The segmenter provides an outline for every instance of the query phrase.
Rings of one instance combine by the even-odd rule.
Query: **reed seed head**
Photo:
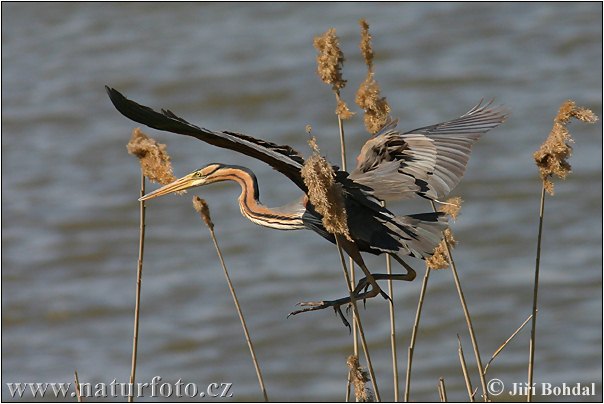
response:
[[[389,114],[391,110],[385,97],[381,97],[380,88],[374,77],[373,66],[374,53],[371,42],[372,37],[369,32],[369,26],[365,19],[361,19],[359,23],[361,27],[361,35],[360,50],[367,66],[367,75],[357,91],[355,101],[360,108],[364,110],[364,123],[368,133],[375,134],[389,121]]]
[[[365,19],[360,19],[359,23],[361,27],[361,38],[360,47],[361,53],[369,70],[372,71],[373,67],[373,61],[374,55],[371,42],[372,37],[369,32],[369,25]]]
[[[378,84],[374,79],[374,75],[372,71],[368,71],[367,77],[361,84],[356,94],[355,101],[359,107],[365,111],[364,120],[365,127],[369,133],[374,134],[377,132],[388,122],[391,109],[385,97],[381,97],[380,88]]]
[[[533,155],[539,170],[543,183],[544,188],[550,195],[554,195],[554,185],[550,178],[554,175],[564,180],[571,171],[571,166],[568,160],[572,153],[572,148],[571,143],[574,142],[567,128],[567,124],[574,118],[587,123],[595,123],[598,118],[591,110],[581,107],[577,107],[574,101],[568,100],[561,105],[554,121],[553,127],[548,137],[537,151]]]
[[[444,232],[445,237],[441,241],[435,248],[432,257],[426,259],[426,266],[431,269],[445,269],[449,267],[449,263],[446,244],[447,243],[449,244],[450,248],[454,248],[457,242],[454,238],[451,230],[448,227]]]
[[[142,132],[139,127],[132,131],[132,135],[127,147],[128,153],[134,155],[139,158],[143,173],[150,181],[159,183],[165,185],[177,179],[173,174],[169,156],[167,152],[167,148],[165,144],[159,143]]]
[[[318,52],[317,61],[317,72],[323,82],[332,86],[333,91],[338,91],[345,86],[346,82],[342,76],[342,69],[344,57],[339,45],[339,40],[336,34],[336,30],[332,27],[322,35],[314,38],[313,44]]]
[[[440,206],[438,210],[450,216],[454,220],[456,220],[457,216],[460,211],[461,207],[463,201],[461,197],[453,197],[446,200],[445,203]]]
[[[214,230],[214,225],[211,219],[209,207],[206,201],[198,196],[194,196],[192,201],[194,209],[200,214],[200,216],[210,230]]]
[[[337,102],[337,104],[335,112],[342,120],[347,120],[351,118],[355,113],[351,111],[350,110],[345,102],[340,96],[337,92],[336,94]]]
[[[323,215],[322,222],[326,230],[333,234],[340,234],[352,241],[347,224],[347,217],[341,185],[336,183],[334,170],[324,157],[319,154],[319,149],[314,137],[308,142],[314,153],[306,160],[301,172],[304,182],[308,189],[308,198],[318,213]]]
[[[350,379],[354,389],[356,401],[359,402],[374,402],[375,400],[372,391],[365,384],[370,381],[368,374],[368,372],[361,367],[359,361],[358,356],[354,355],[350,355],[347,360],[347,365],[349,369]]]

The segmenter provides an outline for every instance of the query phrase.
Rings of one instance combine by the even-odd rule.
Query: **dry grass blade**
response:
[[[541,248],[544,214],[545,193],[554,194],[554,187],[551,177],[556,176],[564,180],[572,168],[568,161],[572,151],[570,144],[573,140],[567,128],[568,124],[572,118],[589,123],[594,123],[599,119],[590,109],[578,107],[574,101],[568,100],[561,105],[555,118],[553,127],[547,139],[533,155],[539,170],[543,185],[541,193],[535,269],[531,331],[531,337],[529,347],[528,385],[532,386],[533,382],[536,335],[536,325],[538,306],[538,292]],[[527,401],[532,401],[532,389],[528,389]]]
[[[507,345],[524,327],[532,318],[532,313],[518,328],[494,353],[491,358],[487,363],[485,366],[484,371],[485,376],[492,362]]]
[[[250,352],[257,376],[261,391],[266,402],[269,401],[261,370],[258,362],[254,348],[244,316],[233,285],[230,278],[225,262],[214,231],[214,225],[211,219],[209,208],[205,201],[197,196],[193,197],[193,205],[195,209],[200,215],[205,224],[207,225],[223,270],[227,283],[230,292],[234,302],[244,333],[247,344]]]
[[[474,398],[472,385],[471,380],[468,373],[467,366],[464,355],[460,337],[457,333],[458,345],[458,354],[462,370],[467,391],[471,402],[474,402]]]

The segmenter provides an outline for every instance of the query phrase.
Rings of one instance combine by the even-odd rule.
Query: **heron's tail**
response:
[[[441,212],[426,213],[403,216],[397,216],[387,225],[392,235],[398,239],[400,247],[396,255],[409,255],[418,258],[424,259],[432,256],[435,247],[439,244],[442,239],[442,232],[447,228],[447,217]]]

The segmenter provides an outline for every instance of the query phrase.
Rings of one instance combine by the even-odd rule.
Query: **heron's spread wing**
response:
[[[258,159],[266,163],[289,178],[306,193],[307,190],[300,173],[304,160],[300,154],[289,146],[282,146],[246,135],[227,131],[217,132],[196,126],[177,116],[169,110],[163,110],[159,112],[130,100],[114,89],[106,87],[107,92],[116,109],[127,118],[155,129],[191,136],[218,147],[230,149]]]
[[[460,181],[464,173],[471,151],[472,146],[483,134],[501,124],[506,119],[506,112],[499,108],[491,108],[490,103],[485,105],[481,103],[462,116],[453,120],[421,128],[402,134],[396,131],[397,121],[391,121],[379,132],[365,143],[357,159],[357,167],[349,176],[354,181],[372,188],[375,196],[383,200],[405,199],[418,195],[432,199],[444,198]]]

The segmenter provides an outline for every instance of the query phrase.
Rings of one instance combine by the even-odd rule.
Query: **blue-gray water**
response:
[[[308,156],[304,126],[310,123],[324,153],[339,163],[339,145],[332,92],[316,77],[313,37],[335,26],[346,57],[344,98],[353,106],[354,92],[366,73],[358,51],[358,19],[367,17],[374,40],[376,77],[404,131],[459,116],[484,97],[506,105],[512,114],[506,123],[483,138],[474,149],[464,181],[453,193],[465,199],[462,214],[453,227],[459,242],[455,256],[484,362],[531,312],[540,186],[532,155],[549,132],[557,107],[569,97],[602,116],[602,3],[223,4],[163,3],[2,4],[2,398],[9,399],[6,382],[70,382],[76,368],[82,382],[128,381],[138,239],[138,163],[124,148],[135,125],[113,110],[102,85],[115,86],[135,100],[157,108],[169,108],[190,121],[210,128],[240,131],[298,148]],[[241,217],[235,200],[239,190],[235,184],[218,184],[196,192],[209,201],[221,245],[254,341],[271,400],[343,400],[351,336],[331,311],[318,312],[285,319],[297,301],[342,297],[346,294],[336,249],[312,232],[280,232],[258,227]],[[198,383],[230,382],[235,400],[256,400],[261,398],[243,335],[208,233],[192,209],[189,195],[153,199],[148,208],[137,380],[148,382],[157,374],[164,380]],[[556,196],[547,198],[539,302],[535,381],[557,384],[596,383],[597,396],[575,398],[581,401],[602,401],[602,125],[571,124],[575,141],[571,177],[556,184]],[[412,400],[436,400],[438,378],[444,376],[450,400],[467,399],[457,355],[457,334],[461,335],[474,386],[479,386],[468,334],[450,271],[437,271],[430,278],[414,360]],[[178,177],[211,161],[247,165],[258,174],[263,201],[277,206],[299,196],[297,188],[264,164],[186,137],[145,130],[167,145]],[[373,299],[361,313],[383,399],[393,399],[387,302]],[[395,284],[399,366],[403,375],[424,263],[412,260],[419,274],[415,282]],[[506,385],[526,381],[529,331],[528,326],[491,365],[487,378],[500,378]],[[367,137],[359,114],[346,127],[350,163]],[[391,206],[399,215],[430,209],[424,200]],[[366,257],[371,269],[383,269],[383,257]],[[573,398],[549,397],[554,402]]]

